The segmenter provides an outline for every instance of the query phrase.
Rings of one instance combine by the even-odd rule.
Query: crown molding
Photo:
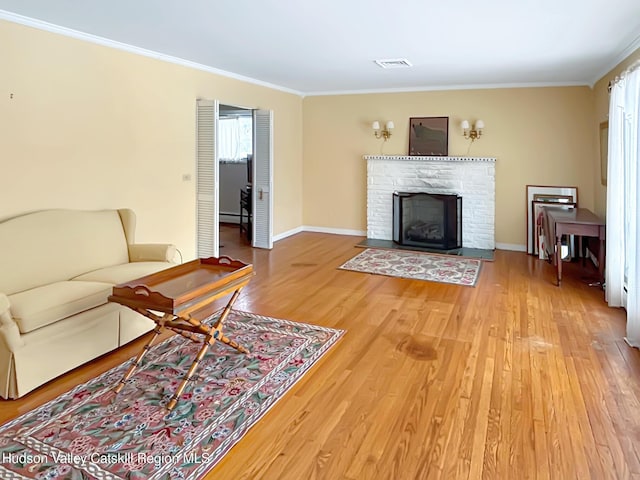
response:
[[[102,37],[53,24],[29,17],[2,10],[0,10],[0,19],[1,19],[57,34],[131,53],[190,68],[214,74],[264,87],[296,95],[301,97],[305,96],[302,92],[241,75],[177,57],[171,56]]]
[[[512,88],[536,88],[557,87],[590,86],[587,81],[576,80],[567,82],[513,83],[489,84],[451,85],[416,86],[411,87],[380,89],[368,89],[356,90],[334,91],[322,91],[305,93],[302,97],[343,95],[373,94],[396,93],[410,93],[432,91],[461,90],[505,89]]]
[[[605,67],[592,81],[589,85],[592,89],[598,81],[604,77],[632,54],[638,49],[640,48],[640,34],[636,38],[605,66]]]

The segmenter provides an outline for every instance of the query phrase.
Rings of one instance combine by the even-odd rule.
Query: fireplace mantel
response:
[[[486,162],[495,163],[497,158],[489,157],[462,157],[440,156],[409,156],[387,155],[365,155],[364,160],[401,161],[442,162]]]
[[[364,155],[367,162],[367,235],[368,239],[392,240],[392,196],[395,191],[455,194],[462,196],[463,247],[486,249],[495,249],[495,172],[496,158],[482,157],[405,156],[391,155]]]

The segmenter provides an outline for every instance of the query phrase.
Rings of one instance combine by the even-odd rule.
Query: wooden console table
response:
[[[234,348],[242,353],[250,353],[247,349],[226,337],[222,332],[223,324],[243,287],[247,285],[254,274],[252,265],[225,257],[194,260],[132,281],[115,286],[109,300],[124,305],[153,320],[157,325],[150,339],[140,352],[120,382],[115,389],[118,394],[139,365],[145,355],[164,329],[173,331],[197,343],[203,344],[187,373],[168,403],[167,409],[172,410],[208,349],[218,340]],[[211,307],[214,300],[231,293],[232,295],[216,322],[211,325],[204,322],[212,315]]]
[[[600,242],[598,256],[598,263],[599,279],[602,286],[604,282],[605,240],[605,222],[588,209],[582,208],[568,210],[554,210],[548,209],[546,213],[548,217],[548,224],[551,231],[551,238],[555,238],[556,247],[553,258],[557,273],[557,285],[560,286],[562,279],[562,269],[561,240],[563,235],[572,235],[594,237],[598,238]]]

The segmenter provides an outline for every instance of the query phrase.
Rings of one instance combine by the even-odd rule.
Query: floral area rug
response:
[[[225,324],[225,335],[250,349],[251,355],[242,354],[217,341],[203,359],[174,410],[170,414],[164,407],[201,347],[177,334],[152,348],[123,390],[116,396],[112,390],[124,374],[131,360],[0,427],[0,479],[198,479],[211,469],[224,455],[304,374],[341,336],[344,331],[271,318],[232,310]]]
[[[403,251],[379,249],[365,249],[365,250],[339,267],[340,269],[412,279],[423,280],[469,286],[475,286],[481,267],[481,260],[461,258],[443,255]]]

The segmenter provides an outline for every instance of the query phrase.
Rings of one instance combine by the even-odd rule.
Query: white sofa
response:
[[[167,244],[134,244],[136,218],[133,210],[124,209],[96,211],[64,210],[48,210],[27,214],[0,222],[0,397],[18,398],[50,380],[128,342],[153,328],[152,321],[121,305],[107,302],[113,286],[172,266],[176,248]]]

